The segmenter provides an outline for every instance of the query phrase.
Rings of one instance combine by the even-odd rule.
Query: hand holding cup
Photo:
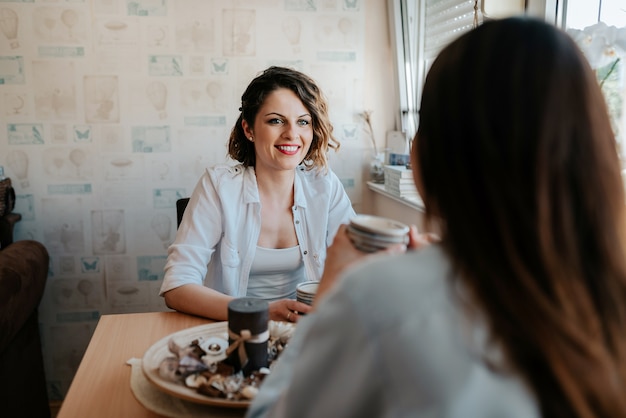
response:
[[[418,249],[439,239],[435,234],[420,234],[414,225],[409,226],[390,219],[365,215],[359,215],[348,225],[342,225],[339,229],[332,244],[328,249],[323,276],[317,290],[314,307],[322,295],[328,291],[343,271],[359,261],[371,256],[382,253],[389,254],[402,253],[408,249]],[[374,240],[367,241],[366,237],[374,235]],[[377,231],[382,231],[387,232],[378,236]],[[361,228],[355,228],[354,224],[360,224]]]

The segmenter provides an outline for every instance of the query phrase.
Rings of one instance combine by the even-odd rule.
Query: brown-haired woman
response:
[[[602,94],[588,63],[568,35],[546,22],[521,17],[487,22],[446,47],[432,65],[423,90],[419,128],[412,149],[415,182],[426,205],[425,219],[439,232],[442,241],[401,256],[360,259],[341,228],[329,250],[323,282],[328,293],[318,297],[314,313],[304,319],[250,409],[249,416],[418,417],[625,417],[626,411],[626,267],[624,227],[625,198],[615,140]]]
[[[296,285],[307,280],[320,280],[328,247],[341,224],[347,222],[355,213],[340,181],[328,166],[326,155],[330,148],[338,149],[339,143],[333,136],[325,98],[316,83],[303,73],[284,67],[271,67],[252,80],[242,96],[241,113],[231,132],[228,154],[240,164],[223,164],[207,169],[193,191],[173,244],[169,247],[164,280],[161,291],[168,307],[184,312],[219,320],[227,320],[228,304],[233,298],[246,296],[260,298],[270,302],[270,319],[295,322],[311,307],[295,300]]]

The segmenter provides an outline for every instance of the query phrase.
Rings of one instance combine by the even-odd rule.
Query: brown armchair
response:
[[[14,242],[0,250],[0,414],[4,417],[49,417],[50,413],[40,337],[38,317],[38,307],[43,294],[48,274],[49,255],[45,247],[37,241],[25,240]]]

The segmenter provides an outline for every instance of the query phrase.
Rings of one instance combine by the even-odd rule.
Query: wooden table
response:
[[[125,363],[132,357],[142,358],[146,350],[163,337],[186,328],[213,322],[206,319],[175,312],[156,312],[129,314],[103,315],[100,319],[87,349],[60,409],[57,418],[84,417],[96,418],[101,417],[129,417],[138,418],[159,416],[147,409],[135,399],[130,387],[131,367]]]

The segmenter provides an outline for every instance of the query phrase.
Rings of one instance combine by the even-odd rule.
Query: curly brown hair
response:
[[[250,166],[254,167],[256,160],[254,148],[254,144],[247,139],[243,129],[242,122],[244,120],[253,127],[255,119],[260,108],[269,94],[278,89],[285,88],[294,92],[299,98],[310,113],[312,118],[313,136],[310,148],[302,163],[309,169],[325,170],[328,166],[327,153],[330,148],[338,150],[340,146],[339,141],[332,134],[333,128],[328,115],[328,106],[325,96],[312,78],[298,71],[286,67],[271,66],[251,81],[241,97],[240,115],[231,131],[228,147],[228,155],[241,163],[246,167]]]

